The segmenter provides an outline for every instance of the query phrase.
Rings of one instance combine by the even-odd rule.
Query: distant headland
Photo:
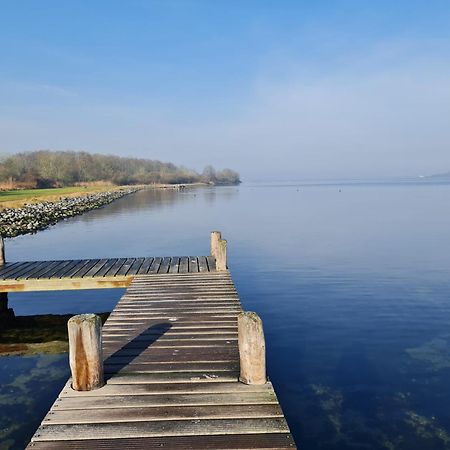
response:
[[[0,162],[0,188],[7,189],[20,189],[49,188],[71,186],[82,183],[110,183],[118,185],[167,184],[181,184],[202,183],[214,185],[236,185],[241,182],[239,174],[235,171],[230,169],[216,170],[211,166],[206,166],[202,173],[171,163],[163,162],[156,160],[122,157],[113,155],[93,154],[79,151],[58,151],[40,150],[38,151],[18,153],[4,158]]]

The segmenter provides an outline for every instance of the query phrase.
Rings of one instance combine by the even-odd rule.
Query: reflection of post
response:
[[[0,315],[2,315],[8,312],[8,294],[5,292],[1,292],[0,295]]]
[[[4,241],[2,236],[0,236],[0,265],[1,265],[5,264],[6,260],[5,258],[5,254]]]
[[[265,342],[261,318],[255,312],[243,312],[238,315],[238,342],[240,361],[240,376],[239,380],[243,383],[251,385],[254,384],[256,385],[265,384],[267,380],[266,375],[265,348]]]
[[[72,374],[72,389],[79,391],[90,391],[104,386],[101,328],[102,325],[100,317],[94,314],[82,314],[72,317],[68,322],[69,352],[70,367]]]
[[[4,315],[4,314],[8,313],[8,294],[5,292],[1,292],[0,295],[0,314]],[[2,265],[6,263],[5,255],[4,240],[2,236],[0,236],[0,265]]]

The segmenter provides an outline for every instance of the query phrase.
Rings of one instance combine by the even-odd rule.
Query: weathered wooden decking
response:
[[[215,259],[209,256],[186,256],[182,257],[113,258],[76,260],[40,261],[6,263],[0,266],[0,292],[15,292],[49,290],[93,289],[100,288],[121,288],[128,287],[133,279],[137,275],[175,273],[201,273],[215,270]]]
[[[171,273],[170,266],[164,266],[164,273],[142,274],[137,270],[130,285],[103,327],[104,364],[107,381],[105,386],[97,390],[86,392],[77,392],[72,389],[69,380],[28,446],[33,449],[105,449],[109,448],[220,449],[287,449],[295,446],[271,383],[263,385],[246,385],[239,382],[239,355],[237,341],[237,315],[242,311],[239,299],[228,271],[209,271],[213,266],[199,258],[196,273],[182,273],[181,266],[186,267],[186,259],[180,258],[177,273]],[[191,272],[189,262],[186,272]]]

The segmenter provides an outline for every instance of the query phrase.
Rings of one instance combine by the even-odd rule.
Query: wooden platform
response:
[[[121,288],[128,287],[133,279],[137,275],[176,273],[203,273],[215,270],[215,259],[209,256],[157,257],[89,259],[81,260],[38,261],[6,263],[0,266],[0,292],[14,292],[52,290],[91,289],[102,288]]]
[[[31,449],[154,449],[291,449],[295,446],[271,383],[260,386],[250,386],[238,382],[239,360],[237,341],[237,315],[242,311],[239,299],[228,271],[211,271],[211,265],[200,269],[200,258],[197,273],[180,273],[181,259],[176,273],[169,273],[171,265],[161,273],[142,275],[137,270],[128,289],[111,314],[103,329],[103,344],[107,384],[100,389],[87,392],[75,392],[72,388],[69,380],[40,426],[29,445]]]

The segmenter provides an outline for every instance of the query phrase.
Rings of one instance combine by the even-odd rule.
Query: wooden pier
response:
[[[242,330],[237,323],[243,316],[240,301],[226,264],[226,242],[219,237],[219,244],[213,242],[213,256],[173,258],[136,258],[120,265],[109,260],[88,260],[76,263],[65,273],[72,281],[65,280],[62,264],[68,268],[72,262],[55,262],[48,271],[37,263],[29,263],[35,270],[26,272],[13,264],[5,264],[0,272],[2,290],[38,290],[41,282],[43,287],[71,286],[77,288],[107,287],[94,282],[100,270],[111,284],[115,277],[129,277],[127,290],[107,320],[99,337],[103,350],[104,385],[96,390],[75,391],[69,379],[29,444],[29,449],[104,449],[119,448],[148,449],[154,448],[175,449],[287,449],[296,448],[272,385],[269,381],[258,384],[245,384],[239,381],[240,365]],[[152,269],[154,260],[160,261],[158,269]],[[116,264],[114,271],[105,272],[107,263],[109,268]]]

